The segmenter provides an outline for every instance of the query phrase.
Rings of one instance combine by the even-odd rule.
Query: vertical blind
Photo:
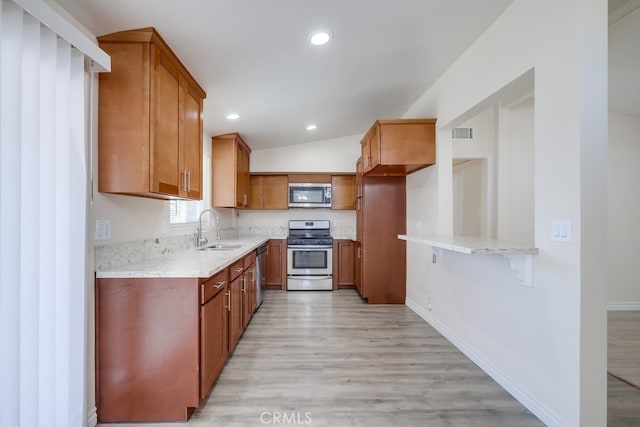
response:
[[[0,0],[0,379],[0,426],[81,426],[87,423],[86,392],[86,326],[85,276],[87,179],[87,134],[85,114],[85,55],[18,5],[19,1]],[[38,8],[45,7],[39,2],[31,2]]]

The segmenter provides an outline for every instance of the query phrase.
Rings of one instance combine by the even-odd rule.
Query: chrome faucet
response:
[[[216,240],[221,240],[220,231],[220,227],[219,223],[220,219],[216,211],[212,209],[204,209],[200,214],[198,224],[197,234],[196,247],[200,247],[204,246],[208,243],[208,239],[202,235],[202,217],[205,212],[210,212],[214,216],[216,232]]]

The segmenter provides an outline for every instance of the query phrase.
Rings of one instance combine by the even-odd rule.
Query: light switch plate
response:
[[[111,220],[101,220],[96,220],[95,233],[95,240],[111,240]]]
[[[552,220],[551,229],[551,240],[558,242],[570,242],[572,234],[572,222],[569,220],[559,220],[555,219],[557,220]]]

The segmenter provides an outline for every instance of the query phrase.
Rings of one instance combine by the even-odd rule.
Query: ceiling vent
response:
[[[473,128],[465,128],[459,127],[461,128],[453,128],[452,131],[452,138],[455,139],[473,139]]]

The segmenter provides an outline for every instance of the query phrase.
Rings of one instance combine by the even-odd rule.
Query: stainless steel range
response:
[[[287,290],[332,290],[333,286],[332,273],[332,252],[333,239],[330,234],[330,220],[289,220],[289,235],[287,239]]]

